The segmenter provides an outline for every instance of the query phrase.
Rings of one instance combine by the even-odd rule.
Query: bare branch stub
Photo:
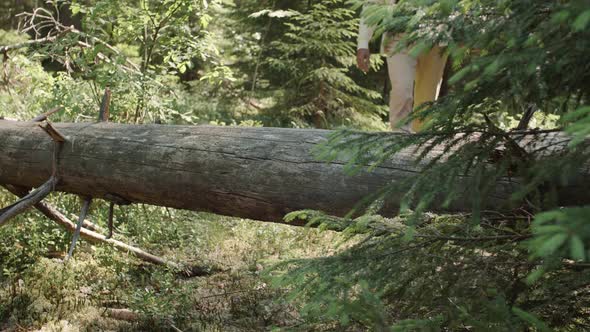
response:
[[[107,87],[103,96],[98,119],[101,122],[108,122],[109,120],[110,103],[111,97],[111,92],[109,88]]]
[[[131,203],[115,194],[108,194],[105,198],[110,201],[109,205],[108,220],[108,234],[105,239],[109,239],[113,236],[114,222],[114,209],[116,204],[121,205],[128,205]],[[107,87],[103,96],[98,119],[101,122],[108,122],[111,96],[111,90]]]
[[[39,127],[42,129],[56,142],[62,143],[66,141],[65,137],[56,129],[53,127],[49,121],[47,121],[43,124],[39,124]]]
[[[104,199],[111,202],[116,203],[114,204],[124,206],[128,205],[130,205],[133,203],[132,202],[125,198],[116,194],[110,193],[108,193],[104,195]]]
[[[48,117],[57,112],[62,109],[60,108],[62,107],[57,107],[45,113],[39,115],[30,121],[35,122],[42,122],[46,120],[47,120]]]
[[[104,198],[106,200],[110,202],[109,206],[108,225],[108,229],[109,233],[108,234],[107,239],[112,237],[114,228],[114,211],[115,205],[124,206],[130,205],[133,203],[128,200],[116,194],[107,193]]]
[[[109,206],[108,223],[108,234],[105,238],[110,239],[113,235],[113,230],[114,226],[113,222],[114,216],[114,208],[115,204],[114,202],[110,202]]]

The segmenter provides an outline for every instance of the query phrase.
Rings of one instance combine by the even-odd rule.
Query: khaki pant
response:
[[[412,112],[414,108],[419,106],[423,103],[436,100],[438,96],[447,59],[447,55],[443,54],[440,47],[434,47],[428,52],[418,57],[417,59],[410,56],[404,51],[398,53],[391,56],[387,57],[388,70],[392,88],[390,95],[390,125],[392,129],[398,128],[398,124]],[[404,129],[410,129],[415,132],[420,131],[423,125],[421,121],[415,120],[409,125],[404,127]]]

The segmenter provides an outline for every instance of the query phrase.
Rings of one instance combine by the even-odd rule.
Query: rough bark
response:
[[[420,168],[414,164],[414,151],[402,152],[372,171],[349,176],[343,172],[344,161],[326,163],[315,159],[311,151],[331,132],[323,130],[301,130],[297,129],[150,125],[145,126],[98,123],[53,124],[67,139],[59,157],[59,183],[55,190],[98,198],[113,198],[175,208],[212,212],[227,215],[269,221],[281,221],[284,215],[294,210],[307,209],[320,210],[333,215],[345,215],[359,201],[383,187],[387,183],[398,183],[419,172]],[[27,187],[37,187],[51,176],[52,142],[43,131],[31,123],[0,121],[0,184],[10,184]],[[511,194],[513,184],[507,181],[498,183],[492,199],[501,202]],[[571,196],[582,201],[588,200],[583,183],[576,183],[569,189]],[[388,214],[395,210],[403,193],[390,197],[383,214]],[[468,206],[467,200],[459,200],[449,209],[462,211]],[[469,187],[464,194],[469,197]]]

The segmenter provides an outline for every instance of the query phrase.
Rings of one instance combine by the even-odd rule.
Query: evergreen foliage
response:
[[[487,1],[461,0],[435,1],[398,1],[396,6],[370,4],[363,9],[367,22],[377,26],[377,32],[392,31],[404,35],[397,49],[407,47],[415,57],[437,44],[445,46],[452,59],[454,74],[450,80],[450,93],[439,101],[424,105],[407,120],[419,119],[427,122],[424,132],[409,136],[394,136],[345,130],[334,134],[319,155],[323,158],[348,160],[348,168],[352,173],[379,165],[402,150],[415,151],[416,163],[424,171],[404,183],[384,184],[384,189],[355,210],[366,214],[362,218],[341,220],[338,225],[349,225],[346,232],[364,234],[365,240],[338,255],[321,259],[296,261],[277,266],[279,284],[293,286],[295,298],[302,300],[308,319],[320,325],[337,322],[343,326],[358,325],[375,330],[476,330],[480,331],[557,330],[577,331],[590,328],[587,312],[589,295],[590,211],[559,192],[562,186],[579,184],[579,190],[588,191],[587,166],[590,162],[588,143],[588,101],[590,90],[587,55],[590,51],[590,7],[586,1],[535,1],[521,0]],[[375,215],[388,196],[402,190],[406,192],[400,211],[404,218],[383,218]],[[456,202],[471,206],[471,214],[449,218],[428,216],[429,209],[447,207]],[[515,192],[507,206],[497,205],[495,198],[498,183],[509,183]],[[288,217],[309,217],[313,223],[321,222],[323,216],[305,211]],[[336,222],[330,216],[325,227],[332,228]],[[433,151],[443,151],[442,155],[433,159]],[[558,315],[554,308],[565,305]],[[572,136],[559,134],[563,129]]]
[[[327,128],[344,125],[349,127],[379,129],[384,129],[380,116],[385,115],[384,108],[374,103],[382,98],[379,93],[359,86],[350,76],[349,71],[353,65],[354,41],[359,26],[353,10],[343,6],[344,1],[336,0],[314,3],[307,11],[291,15],[286,23],[287,31],[280,39],[272,41],[270,45],[273,55],[264,60],[272,71],[273,76],[286,78],[283,87],[287,90],[284,98],[275,108],[287,113],[291,118],[300,119],[298,126],[304,126],[305,122],[313,123],[316,128]]]
[[[286,127],[302,127],[331,128],[344,126],[361,129],[382,130],[386,128],[383,119],[386,109],[382,102],[382,95],[373,89],[360,85],[354,78],[354,48],[358,25],[357,13],[341,0],[324,1],[237,1],[233,14],[242,19],[236,19],[235,24],[243,31],[239,41],[252,43],[253,47],[234,48],[230,51],[237,57],[236,69],[246,73],[249,81],[247,86],[250,98],[254,92],[271,93],[277,97],[276,103],[261,114],[261,120],[267,125]]]

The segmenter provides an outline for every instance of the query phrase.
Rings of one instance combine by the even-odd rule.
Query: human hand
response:
[[[363,48],[361,48],[357,50],[357,67],[362,71],[366,73],[369,71],[370,61],[370,53],[369,49]]]

